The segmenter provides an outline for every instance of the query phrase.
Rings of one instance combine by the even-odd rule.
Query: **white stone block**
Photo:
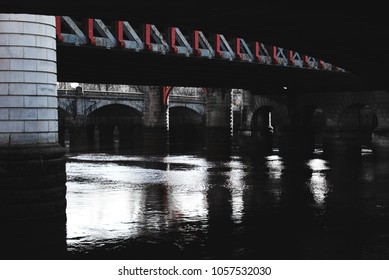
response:
[[[23,47],[23,56],[24,58],[33,59],[39,59],[44,60],[47,58],[47,54],[46,49],[42,48],[27,47]]]
[[[42,108],[46,108],[47,106],[47,97],[43,96],[25,96],[24,99],[24,107],[29,107]]]
[[[56,38],[56,27],[52,25],[46,25],[46,36],[54,38]]]
[[[45,50],[47,51],[47,55],[46,59],[52,61],[56,62],[57,57],[56,50],[50,49]]]
[[[49,72],[55,73],[57,68],[57,66],[55,62],[53,61],[43,60],[40,60],[36,61],[37,65],[37,69],[38,71]]]
[[[47,73],[47,83],[52,85],[56,85],[57,81],[57,75],[54,73]]]
[[[10,59],[0,58],[0,70],[9,71],[10,69]]]
[[[0,32],[0,46],[5,46],[9,45],[9,34],[1,34]]]
[[[48,130],[48,121],[25,121],[24,124],[24,131],[27,132],[47,132]]]
[[[10,120],[37,120],[38,118],[38,109],[24,108],[11,108],[9,112]]]
[[[22,22],[26,21],[30,21],[34,22],[37,21],[36,15],[32,14],[0,14],[0,20],[11,21],[22,21]]]
[[[58,133],[52,132],[48,133],[39,133],[38,136],[39,137],[38,139],[39,143],[57,143],[58,141]]]
[[[24,47],[12,46],[14,47],[6,46],[0,46],[0,57],[3,58],[23,58],[24,56]]]
[[[24,82],[31,83],[47,83],[49,74],[45,72],[37,72],[34,71],[30,72],[24,72]]]
[[[0,145],[9,145],[10,139],[10,134],[8,133],[1,133],[0,131]]]
[[[56,22],[55,21],[55,16],[40,15],[36,15],[35,18],[37,22],[43,23],[47,25],[55,26]]]
[[[47,34],[46,25],[39,23],[28,22],[24,22],[23,25],[23,32],[24,34],[28,34],[42,36],[46,36]]]
[[[56,85],[50,84],[38,84],[37,87],[37,93],[38,95],[53,96],[57,96],[57,92]],[[50,102],[52,101],[49,101],[48,104],[49,107],[51,107]]]
[[[16,132],[14,133],[20,132],[24,132],[24,121],[12,121],[9,120],[5,121],[0,121],[0,132],[11,133]]]
[[[39,47],[51,49],[55,50],[56,48],[56,40],[51,37],[47,37],[39,36],[40,37],[36,37],[36,46]]]
[[[3,21],[2,21],[0,25],[0,33],[6,33],[10,34],[15,33],[19,33],[19,34],[23,33],[23,23],[21,22]]]
[[[10,134],[10,144],[13,145],[32,144],[38,143],[39,135],[38,133],[12,133],[14,134]]]
[[[56,97],[47,97],[48,108],[53,108],[57,109],[58,107],[58,98]]]
[[[41,108],[43,109],[38,109],[38,119],[41,120],[57,120],[58,118],[58,109],[56,108],[47,109],[45,108]]]
[[[9,91],[9,87],[8,83],[0,83],[0,95],[8,95]]]
[[[49,126],[48,131],[53,132],[58,132],[58,121],[50,121],[48,122]]]
[[[7,108],[0,108],[0,120],[9,120],[9,109]]]
[[[36,36],[25,34],[13,34],[9,35],[9,44],[13,46],[31,46],[36,47]]]
[[[37,69],[37,64],[35,60],[23,59],[11,59],[10,62],[10,70],[21,71],[36,71]]]
[[[12,95],[36,95],[37,93],[37,88],[36,84],[20,83],[11,83],[13,84],[9,84],[9,94]]]
[[[6,71],[0,70],[0,83],[20,83],[24,82],[24,74],[23,72],[13,71]]]
[[[0,94],[0,107],[6,108],[23,107],[24,107],[24,97],[22,96],[1,96]]]

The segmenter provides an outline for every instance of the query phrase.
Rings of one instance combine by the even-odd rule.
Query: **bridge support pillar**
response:
[[[51,256],[61,256],[66,253],[66,180],[64,150],[58,143],[58,121],[56,79],[56,49],[55,16],[49,16],[18,14],[0,14],[0,216],[1,230],[0,237],[3,242],[0,255],[6,258],[45,258]]]
[[[229,155],[231,151],[231,91],[228,89],[208,89],[206,97],[206,143],[207,155],[212,156],[222,156]]]
[[[332,129],[330,130],[328,129],[324,131],[323,138],[323,153],[327,158],[342,157],[361,157],[361,138],[359,130],[346,130]]]
[[[372,148],[374,156],[379,157],[389,157],[389,128],[385,129],[377,129],[373,132],[372,137]]]
[[[145,106],[144,113],[144,119],[143,136],[144,140],[143,145],[143,149],[144,153],[149,154],[163,154],[167,153],[168,149],[167,115],[167,108],[162,102],[162,87],[156,86],[145,86],[144,89],[144,102]]]
[[[292,126],[286,126],[279,129],[279,153],[283,156],[289,158],[299,159],[309,158],[313,154],[315,146],[314,139],[314,135],[310,131],[300,127],[296,128]]]

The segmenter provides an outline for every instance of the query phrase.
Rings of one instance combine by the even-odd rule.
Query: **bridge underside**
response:
[[[339,72],[298,68],[270,65],[252,64],[236,61],[214,60],[180,57],[167,54],[163,55],[146,53],[138,53],[119,50],[109,50],[93,48],[58,45],[58,81],[75,81],[93,83],[108,83],[146,85],[165,85],[184,86],[207,87],[242,88],[251,90],[255,93],[280,93],[286,87],[293,92],[314,92],[358,90],[372,88],[372,84],[354,74]]]
[[[40,0],[36,1],[16,0],[14,1],[3,1],[0,5],[2,12],[20,12],[114,19],[120,19],[142,23],[149,22],[155,24],[184,26],[212,32],[219,32],[226,35],[243,37],[248,40],[256,40],[298,51],[322,59],[369,80],[376,88],[388,88],[389,64],[389,34],[386,29],[385,8],[372,5],[367,6],[362,3],[353,3],[351,7],[317,3],[311,6],[294,2],[280,4],[273,1],[259,2],[243,1],[230,6],[224,1],[155,1],[130,1],[124,4],[120,1],[94,1],[92,5],[89,1],[71,0],[59,4]],[[280,69],[256,66],[255,71],[251,71],[250,66],[230,65],[224,69],[223,63],[214,65],[206,62],[191,62],[189,67],[183,67],[186,62],[167,58],[141,58],[134,55],[122,62],[124,54],[112,54],[101,59],[101,65],[113,65],[110,73],[89,73],[90,71],[99,72],[95,66],[99,63],[93,60],[80,50],[67,50],[59,48],[59,80],[74,80],[71,70],[82,72],[85,80],[92,81],[93,77],[105,78],[110,82],[125,82],[121,76],[125,76],[123,69],[128,69],[130,63],[134,65],[127,77],[133,76],[131,83],[192,84],[206,80],[210,85],[218,85],[221,80],[225,86],[237,86],[243,84],[256,87],[261,80],[257,77],[265,77],[269,84],[284,84],[286,73],[291,81],[318,82],[318,86],[331,84],[342,87],[355,82],[355,77],[333,74],[323,77],[316,74],[298,70]],[[68,54],[74,55],[73,68],[63,58]],[[171,77],[185,69],[185,75]],[[146,82],[144,73],[149,73]],[[106,64],[107,60],[116,63]],[[282,78],[273,78],[278,75]]]

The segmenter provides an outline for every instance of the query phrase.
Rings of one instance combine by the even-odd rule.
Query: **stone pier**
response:
[[[229,155],[231,151],[231,89],[208,89],[206,97],[206,143],[207,155],[212,156],[222,156]]]
[[[4,243],[0,251],[3,258],[36,258],[52,256],[60,256],[66,252],[66,179],[64,150],[58,143],[58,122],[56,81],[56,47],[55,16],[49,16],[18,14],[0,14],[0,202],[0,221],[2,230],[0,236]]]
[[[168,149],[167,117],[166,112],[167,108],[162,102],[162,87],[156,86],[144,86],[144,100],[145,106],[143,120],[143,152],[146,154],[163,154],[167,153]]]

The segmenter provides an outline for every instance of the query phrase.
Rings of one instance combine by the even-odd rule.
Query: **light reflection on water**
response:
[[[69,245],[75,245],[79,242],[88,242],[96,240],[126,237],[135,237],[143,230],[160,229],[161,223],[167,225],[178,219],[183,220],[205,220],[207,215],[207,208],[205,196],[207,162],[203,159],[186,156],[180,157],[150,158],[111,155],[107,154],[87,154],[70,157],[67,166],[68,182],[67,233]],[[143,168],[135,165],[140,162],[155,162],[164,163],[166,170],[161,170],[161,166]],[[150,201],[157,205],[146,206]],[[166,193],[161,194],[160,189],[164,189]],[[172,164],[178,165],[172,169]]]
[[[365,158],[361,163],[330,161],[316,157],[300,163],[286,161],[276,154],[259,160],[236,156],[221,160],[208,160],[202,156],[190,155],[171,155],[164,157],[150,157],[104,154],[92,154],[70,155],[67,164],[68,186],[67,201],[67,238],[70,251],[85,251],[101,245],[114,244],[120,240],[137,239],[158,241],[168,239],[176,250],[199,248],[196,252],[202,257],[228,256],[234,258],[286,258],[314,256],[327,258],[354,255],[365,237],[355,234],[350,236],[349,232],[361,232],[360,225],[367,221],[371,223],[375,218],[371,216],[379,210],[385,212],[389,207],[389,193],[379,184],[387,184],[388,165],[375,163]],[[365,213],[361,216],[353,217],[361,214],[353,209],[364,209]],[[374,200],[374,191],[384,192]],[[345,234],[349,237],[347,243],[342,239]],[[375,225],[369,225],[369,230],[373,230]],[[320,210],[319,218],[316,210]]]
[[[312,175],[308,183],[309,187],[314,199],[318,206],[322,206],[324,203],[331,186],[327,181],[325,171],[329,169],[327,161],[320,159],[316,158],[308,161],[307,165],[312,171]]]

